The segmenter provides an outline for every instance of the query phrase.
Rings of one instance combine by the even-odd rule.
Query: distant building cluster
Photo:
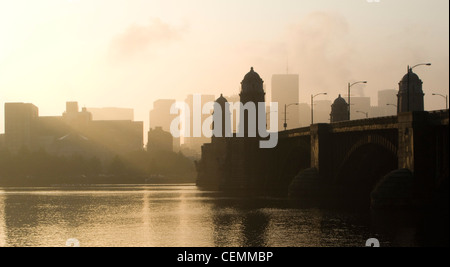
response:
[[[40,117],[38,108],[32,104],[22,103],[5,103],[5,134],[0,136],[0,148],[6,148],[15,153],[23,148],[32,149],[44,149],[57,155],[66,155],[75,153],[109,155],[143,149],[143,123],[134,121],[134,109],[112,108],[84,108],[80,111],[77,102],[68,102],[66,110],[62,116],[50,117]],[[309,126],[314,116],[314,123],[326,123],[389,116],[393,116],[400,112],[424,110],[422,80],[408,68],[408,72],[399,83],[399,90],[383,90],[378,92],[378,102],[376,106],[372,106],[370,97],[359,97],[351,96],[351,106],[348,105],[348,96],[338,96],[334,102],[313,98],[310,104],[300,102],[299,94],[299,74],[277,74],[272,76],[271,89],[269,93],[271,102],[278,102],[278,111],[272,110],[268,106],[266,111],[267,125],[270,125],[270,119],[273,115],[278,117],[278,130],[291,129]],[[171,123],[180,114],[171,114],[171,108],[177,101],[173,99],[161,99],[153,102],[153,108],[150,113],[147,150],[159,150],[180,152],[189,157],[197,159],[201,157],[202,147],[205,143],[209,143],[211,139],[204,137],[193,137],[193,120],[189,121],[190,137],[174,138],[170,132]],[[263,103],[266,97],[266,86],[251,71],[245,81],[256,79],[241,85],[258,84],[258,90],[264,92],[264,96],[260,99]],[[237,95],[224,97],[229,103],[247,102],[245,95]],[[231,128],[234,134],[239,130],[240,124],[237,114],[233,112]],[[193,117],[194,95],[188,95],[185,100],[191,112],[190,117]],[[215,101],[215,95],[202,95],[200,105]],[[200,117],[202,125],[211,114],[204,114]],[[243,92],[252,91],[254,87],[247,90]]]
[[[80,155],[85,156],[94,156],[104,159],[134,151],[143,150],[143,123],[132,121],[132,112],[128,109],[114,109],[116,112],[97,116],[104,120],[94,120],[92,112],[85,108],[79,109],[77,102],[67,102],[65,112],[60,116],[39,116],[39,108],[29,103],[5,103],[5,134],[0,136],[0,144],[12,153],[17,153],[23,149],[31,151],[44,150],[51,154],[62,156]],[[91,109],[97,114],[102,114],[101,109]]]
[[[201,147],[204,143],[208,143],[211,139],[204,137],[194,137],[172,138],[170,141],[168,138],[164,138],[163,135],[167,136],[170,135],[170,127],[173,120],[179,115],[170,113],[171,106],[177,102],[173,99],[159,99],[153,103],[153,108],[150,112],[150,129],[148,135],[148,141],[147,148],[148,150],[165,148],[173,148],[169,151],[179,152],[180,151],[185,155],[192,158],[199,158],[201,154]],[[189,94],[185,100],[185,102],[189,107],[191,119],[193,116],[194,104],[193,102],[194,96]],[[201,95],[201,106],[209,102],[214,102],[215,98],[214,95]],[[189,126],[190,132],[190,136],[193,136],[193,120],[191,120]],[[201,122],[202,124],[210,115],[201,115]],[[164,142],[162,143],[156,143],[158,142]]]

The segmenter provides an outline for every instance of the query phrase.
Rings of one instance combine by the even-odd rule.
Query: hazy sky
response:
[[[291,73],[300,73],[300,96],[302,102],[308,102],[310,93],[327,92],[331,101],[340,93],[345,94],[348,81],[369,80],[369,85],[355,88],[355,95],[371,96],[375,105],[378,90],[398,88],[398,83],[406,71],[406,65],[432,61],[433,66],[415,69],[424,82],[426,109],[440,109],[446,107],[443,99],[431,96],[431,93],[449,94],[449,0],[383,0],[379,3],[370,3],[366,0],[26,0],[0,0],[0,118],[0,132],[3,132],[3,102],[31,102],[39,107],[41,115],[59,115],[65,110],[65,101],[79,101],[80,106],[95,107],[134,107],[136,120],[144,120],[148,128],[148,114],[154,100],[162,98],[174,98],[183,100],[188,93],[224,94],[228,95],[237,94],[243,77],[252,65],[265,81],[269,90],[272,74],[286,73],[287,64]]]

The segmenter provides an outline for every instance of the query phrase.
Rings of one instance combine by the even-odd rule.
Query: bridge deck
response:
[[[358,132],[364,131],[385,130],[398,129],[399,117],[397,116],[391,116],[387,117],[382,117],[357,120],[346,121],[328,124],[323,125],[329,125],[331,133]],[[433,122],[433,124],[438,125],[449,125],[449,110],[440,110],[428,112],[428,120]],[[279,132],[279,138],[290,138],[306,136],[310,135],[311,127],[303,127]]]

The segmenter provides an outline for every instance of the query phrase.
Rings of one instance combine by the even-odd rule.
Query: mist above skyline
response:
[[[448,94],[449,82],[449,2],[442,0],[425,1],[421,0],[383,0],[379,3],[369,3],[365,0],[333,1],[264,0],[228,1],[213,0],[175,1],[89,1],[79,0],[25,1],[0,1],[0,104],[7,102],[30,102],[39,107],[41,115],[59,115],[64,111],[66,101],[78,101],[82,107],[126,107],[135,109],[135,119],[148,123],[148,115],[154,100],[166,98],[181,100],[193,93],[234,95],[239,93],[240,83],[252,65],[270,88],[272,74],[295,73],[300,75],[300,102],[308,102],[311,93],[328,92],[327,100],[333,100],[340,94],[345,95],[348,81],[368,80],[369,84],[354,88],[354,96],[370,96],[375,106],[378,90],[398,89],[398,83],[406,72],[406,65],[432,61],[432,67],[414,69],[424,82],[425,110],[441,109],[445,107],[443,99],[430,95],[434,93]],[[4,129],[3,106],[0,110],[0,133]]]

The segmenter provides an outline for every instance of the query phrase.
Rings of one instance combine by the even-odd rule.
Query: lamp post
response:
[[[284,128],[286,132],[287,129],[287,108],[294,105],[299,105],[299,103],[294,103],[287,105],[286,103],[285,106],[285,117]]]
[[[365,84],[369,83],[366,81],[358,81],[360,82],[356,82],[352,84],[348,83],[348,116],[350,121],[351,112],[350,114],[350,110],[351,102],[350,104],[351,96],[351,87],[355,86],[354,85],[363,83]]]
[[[320,94],[312,95],[311,96],[311,125],[314,124],[314,98],[321,95],[327,95],[327,93],[318,93]]]
[[[410,73],[412,73],[413,69],[420,66],[430,66],[433,64],[429,63],[422,63],[415,65],[412,67],[411,68],[408,64],[407,83],[407,99],[408,97],[407,104],[407,112],[408,112],[412,111],[410,109]]]
[[[444,98],[445,98],[446,104],[446,109],[448,109],[448,95],[445,95],[445,96],[441,94],[434,93],[431,95],[436,96],[440,96]]]
[[[368,112],[358,111],[355,112],[358,113],[365,114],[367,119],[368,117]]]

